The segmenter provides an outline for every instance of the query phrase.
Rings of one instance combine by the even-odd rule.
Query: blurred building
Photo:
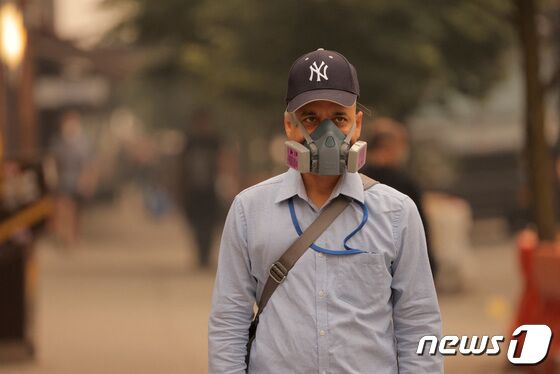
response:
[[[11,112],[3,110],[6,115],[0,118],[0,125],[4,130],[6,151],[17,157],[33,154],[37,156],[39,150],[44,148],[54,130],[61,112],[68,109],[76,109],[88,114],[107,113],[113,109],[115,85],[137,69],[142,60],[137,51],[119,49],[115,50],[92,48],[86,50],[77,46],[76,41],[63,39],[57,35],[55,4],[56,0],[21,0],[14,2],[21,7],[27,34],[25,54],[17,69],[8,82],[7,69],[0,71],[0,84],[3,88],[0,93],[0,108],[10,107],[15,109]]]
[[[33,302],[37,278],[33,247],[40,229],[53,208],[45,175],[44,158],[47,147],[58,126],[62,114],[70,109],[79,111],[86,117],[108,117],[115,106],[113,88],[128,72],[133,71],[136,55],[121,50],[117,51],[79,48],[73,42],[57,37],[54,0],[0,0],[0,128],[0,304],[0,357],[8,346],[8,351],[33,354]]]
[[[121,50],[104,50],[92,48],[86,50],[77,46],[76,41],[64,40],[56,34],[56,24],[54,6],[54,1],[30,0],[28,9],[29,19],[35,22],[31,30],[31,34],[34,41],[34,57],[36,80],[34,91],[34,97],[38,120],[41,124],[40,133],[40,146],[45,147],[56,128],[60,113],[68,109],[76,109],[86,116],[101,116],[108,115],[114,109],[115,103],[114,93],[116,84],[121,80],[126,78],[137,66],[138,56],[134,51]]]
[[[523,153],[525,137],[523,87],[515,54],[510,55],[511,64],[504,80],[494,88],[487,98],[481,101],[469,100],[460,96],[451,96],[446,107],[425,107],[411,122],[410,128],[415,149],[412,161],[420,179],[428,189],[443,191],[464,198],[471,206],[474,218],[502,218],[508,220],[512,228],[519,224],[525,202]],[[550,101],[547,112],[546,130],[548,143],[552,149],[558,134],[558,120],[553,102]]]

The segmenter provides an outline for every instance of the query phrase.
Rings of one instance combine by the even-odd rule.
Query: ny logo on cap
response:
[[[326,73],[328,66],[329,65],[326,65],[324,61],[321,61],[320,67],[316,65],[318,64],[314,61],[312,65],[309,66],[311,72],[310,76],[309,81],[313,80],[314,73],[316,76],[316,81],[319,82],[321,81],[321,78],[328,80]]]

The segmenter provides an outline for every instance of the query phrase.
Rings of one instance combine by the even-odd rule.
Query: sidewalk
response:
[[[159,222],[152,221],[143,212],[138,195],[133,191],[127,191],[128,196],[115,207],[96,207],[84,215],[82,225],[85,229],[79,247],[74,250],[55,249],[46,242],[39,244],[40,286],[37,304],[37,358],[35,363],[0,366],[1,374],[36,373],[46,374],[155,373],[205,373],[207,369],[207,319],[214,273],[196,271],[192,254],[186,250],[190,245],[179,216],[169,217]]]
[[[129,190],[125,198],[115,206],[96,207],[85,213],[82,224],[85,229],[79,247],[68,251],[55,248],[45,240],[38,247],[40,268],[40,286],[37,302],[37,359],[31,363],[0,365],[0,374],[97,374],[130,373],[195,374],[207,372],[207,324],[214,273],[195,270],[195,252],[187,251],[192,244],[180,218],[175,214],[156,223],[143,213],[138,194]],[[458,295],[440,295],[445,334],[468,335],[507,335],[518,292],[518,284],[511,281],[516,273],[515,252],[512,241],[473,250],[479,277],[468,292]],[[505,351],[498,357],[450,357],[446,359],[446,373],[500,373],[505,360]]]
[[[440,294],[439,299],[442,316],[444,335],[469,336],[504,336],[507,340],[511,333],[510,329],[517,310],[517,302],[521,287],[521,280],[516,278],[518,274],[517,251],[513,240],[490,245],[480,246],[473,249],[473,262],[476,267],[475,278],[466,291],[456,295]],[[471,374],[479,373],[490,374],[512,372],[505,370],[507,361],[507,341],[501,347],[501,353],[496,356],[448,356],[445,360],[446,373]]]

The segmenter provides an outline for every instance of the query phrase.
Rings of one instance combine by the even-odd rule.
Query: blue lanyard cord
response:
[[[363,213],[363,217],[361,222],[358,227],[349,234],[344,240],[344,244],[345,250],[332,250],[320,247],[313,242],[310,246],[313,250],[327,254],[338,255],[347,255],[361,253],[366,253],[366,251],[350,247],[347,243],[357,232],[361,230],[366,223],[368,219],[368,210],[366,205],[358,201],[355,201],[362,207]],[[288,201],[292,222],[296,231],[299,236],[301,236],[303,232],[299,224],[294,207],[293,198]]]

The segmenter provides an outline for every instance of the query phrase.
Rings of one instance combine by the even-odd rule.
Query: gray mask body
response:
[[[345,170],[345,161],[348,150],[348,145],[345,141],[346,136],[342,132],[331,119],[324,119],[310,135],[310,137],[313,141],[314,147],[305,140],[304,145],[311,150],[311,172],[321,175],[341,175]]]

